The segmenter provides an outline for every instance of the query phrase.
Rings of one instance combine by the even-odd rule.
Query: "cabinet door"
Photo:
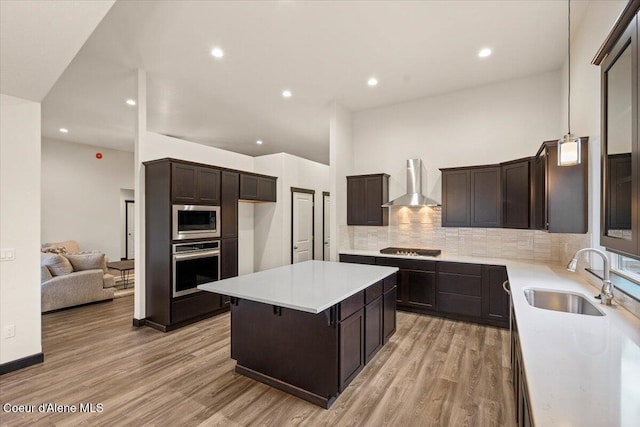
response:
[[[489,168],[472,169],[470,173],[471,191],[470,195],[471,199],[471,214],[470,225],[473,227],[500,227],[501,223],[501,175],[499,167],[491,167]]]
[[[365,178],[365,216],[366,218],[365,223],[368,225],[382,225],[382,214],[383,214],[381,205],[383,204],[382,195],[382,178],[378,176],[374,177]]]
[[[270,202],[276,202],[276,179],[263,177],[258,177],[258,195],[257,199],[261,201]]]
[[[354,255],[344,254],[340,254],[339,259],[340,257],[340,262],[350,263],[363,264],[374,265],[376,260],[375,257],[369,256]]]
[[[546,148],[543,148],[535,159],[535,176],[534,189],[535,211],[535,228],[539,230],[548,230],[547,209],[547,155]]]
[[[400,270],[400,281],[404,287],[405,295],[403,295],[403,302],[410,306],[425,308],[435,308],[435,288],[436,276],[435,272],[430,272],[411,270]]]
[[[339,327],[339,382],[340,386],[338,390],[343,391],[364,367],[364,308],[363,307],[346,319],[340,322]]]
[[[198,202],[202,204],[220,205],[220,171],[216,169],[200,167],[197,170],[197,194]]]
[[[242,174],[240,176],[240,199],[247,200],[258,200],[258,177],[254,175]]]
[[[391,336],[395,333],[396,329],[396,297],[397,289],[394,285],[394,287],[384,293],[383,298],[383,343],[388,342]]]
[[[236,277],[238,274],[238,239],[221,239],[221,248],[220,252],[221,256],[220,267],[220,273],[221,279]]]
[[[172,163],[172,174],[171,178],[172,200],[175,203],[191,204],[197,202],[197,167],[191,165],[187,165],[176,163]]]
[[[366,182],[365,178],[355,177],[347,177],[347,221],[348,225],[366,225]]]
[[[482,267],[482,317],[504,323],[504,327],[508,325],[509,317],[509,295],[504,290],[502,285],[508,278],[506,268],[502,266],[492,266],[486,265]]]
[[[503,165],[502,170],[502,195],[503,211],[502,226],[505,228],[515,228],[524,229],[529,228],[530,224],[529,215],[530,211],[529,207],[530,203],[530,181],[529,160],[524,160],[520,162]]]
[[[381,294],[378,298],[365,306],[365,363],[366,365],[382,347],[383,343],[383,298]]]
[[[235,172],[223,171],[221,175],[221,238],[236,238],[238,235],[238,186],[239,174]]]
[[[470,170],[457,170],[455,171],[443,171],[442,176],[442,227],[462,227],[469,226],[471,221],[470,180]]]

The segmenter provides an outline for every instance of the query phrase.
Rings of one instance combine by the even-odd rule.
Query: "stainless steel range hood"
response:
[[[407,161],[407,179],[406,194],[403,195],[387,203],[382,205],[383,207],[398,206],[418,207],[427,206],[439,206],[438,202],[423,195],[422,192],[422,163],[421,159],[411,159]]]

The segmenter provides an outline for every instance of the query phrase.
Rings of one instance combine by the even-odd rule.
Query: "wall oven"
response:
[[[193,293],[198,291],[197,286],[206,283],[216,281],[220,279],[220,241],[206,241],[204,242],[182,243],[173,245],[173,297],[177,297]]]
[[[175,204],[173,207],[173,232],[172,234],[173,240],[197,239],[206,238],[215,238],[220,237],[220,206],[190,205],[183,205]]]

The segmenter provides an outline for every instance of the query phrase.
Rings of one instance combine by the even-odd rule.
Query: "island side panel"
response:
[[[325,407],[330,406],[338,393],[338,334],[334,316],[329,316],[331,309],[319,314],[314,314],[241,299],[234,299],[231,309],[231,357],[237,361],[236,371]],[[316,396],[306,395],[305,392]]]

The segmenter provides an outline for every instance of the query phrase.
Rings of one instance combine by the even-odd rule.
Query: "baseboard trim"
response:
[[[18,370],[23,369],[36,364],[43,363],[44,359],[44,354],[41,352],[36,354],[19,359],[13,361],[0,364],[0,375],[12,372]]]
[[[139,319],[133,318],[133,322],[132,323],[134,327],[141,327],[146,325],[146,319]]]

